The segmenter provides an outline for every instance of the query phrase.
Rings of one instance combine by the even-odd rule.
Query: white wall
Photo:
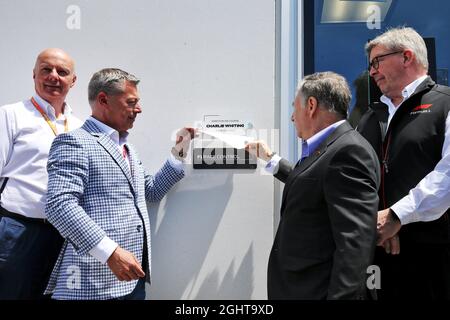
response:
[[[156,170],[167,157],[172,144],[171,135],[175,129],[202,120],[204,114],[229,114],[251,121],[257,129],[272,129],[275,123],[274,97],[275,25],[275,0],[269,0],[97,0],[93,1],[39,0],[0,0],[0,105],[28,98],[33,94],[32,70],[36,55],[45,47],[61,47],[72,55],[77,63],[78,82],[67,99],[83,120],[90,112],[87,102],[87,84],[92,73],[104,67],[119,67],[141,78],[140,91],[144,110],[131,133],[130,138],[140,152],[144,164],[152,171]],[[152,299],[265,299],[267,261],[273,238],[274,204],[274,182],[271,176],[260,174],[260,171],[218,170],[195,171],[190,168],[188,176],[158,205],[150,206],[153,253],[153,282],[148,296]],[[67,20],[74,22],[66,11],[71,4],[80,7],[80,29],[71,30],[66,26]]]

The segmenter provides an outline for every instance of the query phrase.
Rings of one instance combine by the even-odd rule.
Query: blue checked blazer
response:
[[[145,171],[132,145],[128,145],[130,166],[126,162],[112,139],[97,127],[94,122],[87,120],[81,128],[56,137],[51,147],[47,169],[49,177],[46,211],[49,220],[58,230],[66,240],[54,268],[45,293],[53,293],[53,299],[93,299],[97,300],[110,299],[130,294],[138,281],[120,282],[106,264],[102,264],[88,253],[93,248],[107,235],[124,249],[130,251],[142,263],[144,245],[147,245],[148,265],[143,267],[149,283],[151,269],[150,224],[145,201],[155,202],[160,201],[173,185],[184,177],[184,172],[177,171],[167,161],[153,177]]]

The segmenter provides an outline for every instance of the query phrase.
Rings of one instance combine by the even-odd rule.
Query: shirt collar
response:
[[[404,98],[404,100],[408,99],[416,90],[421,83],[429,76],[427,75],[425,75],[420,77],[405,87],[405,88],[402,92],[402,94]]]
[[[42,98],[36,93],[33,97],[34,99],[48,116],[52,119],[55,119],[55,110],[53,106],[52,105]],[[62,114],[66,117],[67,117],[72,114],[72,109],[69,105],[69,104],[65,102],[64,105],[64,109]]]
[[[125,134],[120,135],[118,131],[110,127],[92,116],[90,116],[88,120],[94,122],[100,130],[111,138],[115,143],[116,144],[121,146],[126,143],[127,143],[128,132],[124,133]]]
[[[314,152],[321,143],[339,126],[346,121],[344,120],[340,120],[323,129],[308,139],[303,141],[302,142],[302,154],[301,158],[307,157]]]
[[[406,86],[402,91],[403,100],[402,103],[407,99],[415,92],[418,87],[428,76],[429,75],[424,75],[415,80]],[[381,96],[380,101],[388,105],[391,105],[392,103],[391,99],[384,95]],[[400,103],[399,107],[402,104]]]

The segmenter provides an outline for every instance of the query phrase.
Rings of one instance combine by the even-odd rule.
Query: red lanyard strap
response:
[[[44,112],[40,106],[32,96],[31,101],[34,106],[40,113],[47,123],[52,130],[56,137],[57,134],[58,135],[57,129],[55,125],[50,119],[46,113]],[[64,123],[64,132],[68,132],[68,123],[67,118],[66,116]]]

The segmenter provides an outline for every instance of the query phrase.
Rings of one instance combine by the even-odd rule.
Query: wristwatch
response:
[[[173,156],[177,159],[181,161],[183,160],[185,155],[183,151],[183,149],[179,150],[176,150],[178,149],[174,147],[176,146],[172,147],[171,152]]]
[[[268,156],[268,160],[269,162],[276,153],[274,150],[273,152],[266,156]]]

